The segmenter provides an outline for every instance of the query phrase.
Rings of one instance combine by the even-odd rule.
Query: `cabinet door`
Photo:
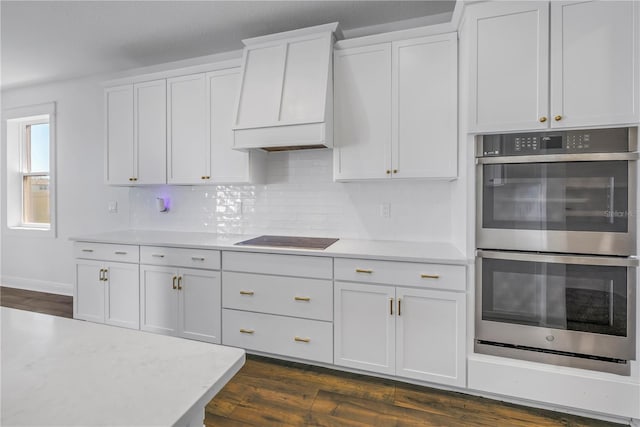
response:
[[[118,326],[135,329],[139,329],[140,308],[139,299],[139,269],[138,264],[110,263],[106,265],[107,272],[105,276],[107,279],[105,297],[106,301],[105,310],[105,323]]]
[[[455,178],[457,174],[457,33],[441,35],[397,42],[392,43],[393,64],[392,95],[392,178]]]
[[[549,7],[548,2],[496,2],[478,6],[476,13],[469,16],[471,22],[468,37],[471,42],[470,51],[471,60],[470,87],[470,110],[469,125],[470,131],[504,131],[511,130],[544,129],[548,127],[549,119],[548,115]]]
[[[342,366],[395,375],[395,314],[394,303],[395,287],[355,283],[335,282],[334,289],[334,364]]]
[[[233,145],[233,108],[235,104],[239,85],[240,74],[238,68],[207,73],[207,79],[210,128],[211,172],[211,181],[218,183],[244,183],[249,182],[249,160],[250,153],[231,149]]]
[[[398,302],[396,352],[396,375],[414,379],[465,387],[465,329],[466,294],[459,293],[397,287],[396,294]]]
[[[168,131],[168,184],[186,184],[207,183],[209,174],[209,160],[210,156],[209,145],[207,111],[207,94],[204,73],[167,79]]]
[[[140,328],[139,329],[169,335],[177,335],[178,306],[177,281],[177,273],[174,269],[165,267],[153,267],[145,265],[140,265],[140,299],[141,305]],[[174,283],[176,286],[174,290]]]
[[[133,85],[127,85],[105,89],[105,123],[106,157],[105,171],[107,184],[115,185],[132,184],[131,178],[135,178],[134,162],[133,95]]]
[[[386,43],[377,45],[334,51],[334,179],[339,180],[380,178],[391,177],[391,44]]]
[[[105,282],[101,280],[103,267],[99,261],[81,260],[76,260],[76,278],[73,303],[74,303],[74,318],[100,323],[104,323],[105,317]]]
[[[638,3],[631,1],[595,1],[591,2],[551,2],[551,115],[553,127],[567,127],[634,123],[640,121],[639,106],[639,88],[640,83],[639,62]]]
[[[166,80],[162,80],[147,82],[134,85],[134,135],[137,149],[134,153],[134,162],[137,166],[136,183],[141,184],[166,184]]]
[[[178,325],[179,335],[187,338],[216,343],[221,343],[221,288],[220,273],[215,271],[188,269],[182,269],[179,273],[179,320]]]

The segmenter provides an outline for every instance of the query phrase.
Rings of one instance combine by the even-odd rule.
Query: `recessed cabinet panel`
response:
[[[220,343],[221,307],[220,282],[220,273],[202,270],[191,270],[181,269],[178,293],[179,299],[179,327],[180,335],[187,338],[216,343]]]
[[[513,2],[496,5],[487,16],[480,15],[473,20],[470,38],[475,45],[471,47],[471,64],[476,70],[476,75],[471,78],[471,104],[470,126],[477,131],[498,129],[511,130],[548,127],[548,49],[549,37],[548,4],[544,2]],[[542,117],[546,117],[544,122],[538,121]]]
[[[321,37],[292,42],[287,45],[287,53],[282,94],[282,104],[278,120],[285,122],[318,121],[324,121],[327,80],[330,64],[330,35]]]
[[[207,94],[204,74],[198,74],[167,79],[168,101],[168,182],[174,184],[188,184],[201,183],[207,180],[202,178],[208,176],[210,152],[209,147],[207,109]]]
[[[239,100],[236,124],[249,127],[267,124],[273,124],[278,121],[282,90],[285,61],[286,45],[280,44],[245,50],[245,60],[243,82]]]
[[[74,307],[74,318],[100,323],[104,323],[104,308],[105,304],[104,295],[104,282],[99,279],[102,277],[102,264],[97,261],[92,261],[76,260],[76,279],[74,297],[73,301]]]
[[[105,107],[106,147],[106,180],[108,184],[117,185],[131,184],[130,178],[134,177],[134,145],[133,88],[132,84],[105,89]]]
[[[136,184],[161,184],[166,183],[166,80],[161,80],[134,85],[134,133],[138,148],[134,154],[134,161],[137,166]]]
[[[638,86],[640,82],[638,71],[638,42],[640,38],[638,31],[638,3],[631,1],[595,1],[591,2],[551,2],[551,114],[553,127],[565,127],[631,123],[639,121]]]
[[[340,50],[334,52],[334,136],[334,176],[336,180],[384,178],[390,174],[391,156],[391,45],[387,43],[359,48]]]
[[[393,81],[394,104],[392,120],[392,166],[394,178],[440,178],[457,176],[457,83],[457,33],[452,33],[441,36],[421,38],[393,43]]]
[[[110,263],[106,269],[105,277],[107,278],[106,294],[105,323],[113,325],[135,329],[139,329],[139,273],[138,264]]]
[[[334,364],[339,365],[395,375],[395,287],[389,287],[364,284],[335,282],[335,311]]]
[[[173,277],[177,276],[174,269],[163,267],[156,267],[150,268],[143,266],[140,270],[141,329],[147,331],[169,335],[177,335],[177,323],[178,317],[176,296],[177,284]],[[172,287],[176,284],[176,290]]]

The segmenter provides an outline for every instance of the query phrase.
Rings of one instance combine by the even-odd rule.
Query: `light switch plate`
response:
[[[118,210],[117,201],[109,201],[108,204],[108,212],[111,213],[117,213]]]

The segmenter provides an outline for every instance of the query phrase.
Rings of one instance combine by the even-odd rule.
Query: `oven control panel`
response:
[[[485,135],[479,145],[478,157],[533,155],[585,153],[596,153],[629,152],[629,128],[614,128],[612,129],[598,129],[588,130],[540,132]]]

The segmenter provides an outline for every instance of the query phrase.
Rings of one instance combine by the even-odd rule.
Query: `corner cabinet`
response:
[[[445,34],[367,46],[339,49],[334,52],[334,98],[335,102],[334,179],[339,180],[421,178],[452,179],[457,177],[457,33]]]
[[[335,309],[334,364],[342,366],[424,381],[456,386],[465,386],[466,378],[465,360],[466,316],[466,285],[465,266],[438,265],[351,259],[335,259]]]
[[[75,261],[75,279],[73,309],[73,318],[134,329],[139,329],[138,268],[138,246],[87,243],[79,242],[74,245]]]
[[[220,252],[215,250],[206,250],[142,246],[140,258],[140,274],[141,330],[214,343],[221,343],[220,291],[221,287],[220,264]]]
[[[479,4],[470,6],[464,32],[470,43],[470,104],[469,125],[470,131],[480,132],[559,128],[583,126],[604,126],[637,123],[640,119],[639,98],[640,94],[639,53],[638,45],[639,4],[631,1],[609,2],[604,1],[574,2],[559,1],[555,2],[513,2]]]
[[[116,185],[149,184],[162,184],[166,182],[166,83],[165,79],[108,88],[105,91],[105,131],[106,149],[105,176],[107,184]]]

